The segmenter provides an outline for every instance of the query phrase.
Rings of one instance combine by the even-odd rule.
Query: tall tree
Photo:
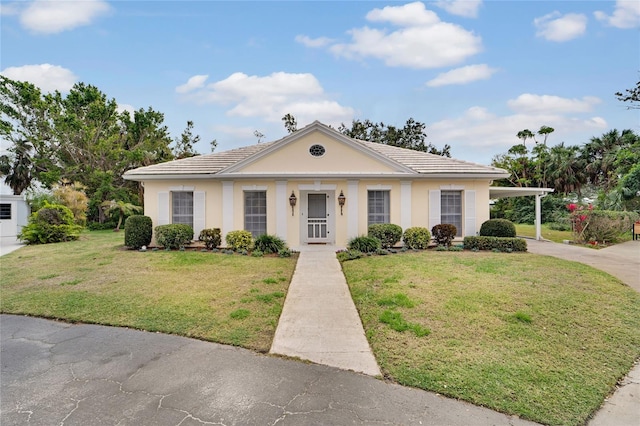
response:
[[[200,141],[200,135],[193,135],[193,129],[194,125],[193,121],[187,121],[187,126],[183,132],[180,137],[175,139],[175,146],[173,150],[173,153],[176,159],[179,159],[191,157],[198,155],[194,150],[194,145]]]
[[[449,145],[445,145],[441,150],[430,143],[426,143],[426,125],[409,117],[403,128],[398,128],[392,125],[385,125],[383,122],[377,123],[372,122],[368,119],[363,121],[357,120],[352,121],[351,127],[347,127],[343,122],[338,128],[338,131],[351,138],[394,146],[449,157],[451,156]]]
[[[616,92],[615,95],[619,101],[631,103],[628,107],[630,109],[640,109],[640,81],[638,81],[635,88],[625,90],[625,93],[620,92]]]
[[[54,161],[55,153],[48,144],[51,138],[51,121],[48,101],[37,87],[30,83],[15,81],[0,75],[0,138],[9,143],[9,154],[1,159],[1,173],[6,177],[11,176],[12,188],[14,192],[29,188],[33,180],[38,180],[47,185],[55,182],[59,179],[58,168]]]

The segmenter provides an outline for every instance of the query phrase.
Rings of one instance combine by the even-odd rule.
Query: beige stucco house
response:
[[[124,179],[143,182],[145,215],[151,216],[154,226],[172,223],[186,223],[193,226],[196,239],[203,228],[221,228],[223,237],[230,231],[243,229],[251,231],[255,236],[266,233],[278,235],[291,247],[317,243],[323,243],[344,247],[350,238],[367,233],[368,225],[375,223],[394,223],[404,228],[419,226],[430,229],[436,224],[451,223],[457,226],[459,236],[476,235],[482,223],[489,219],[490,184],[493,180],[509,176],[505,170],[406,149],[352,139],[317,121],[279,140],[135,169],[125,173]]]

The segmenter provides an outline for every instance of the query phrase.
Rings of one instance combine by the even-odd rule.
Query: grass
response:
[[[513,254],[427,251],[390,256],[367,257],[343,263],[343,268],[371,346],[385,376],[401,384],[433,391],[545,424],[582,425],[598,409],[606,396],[614,390],[616,382],[628,372],[640,354],[640,295],[609,275],[584,265],[527,253]]]
[[[574,237],[572,231],[563,231],[553,230],[549,228],[547,224],[541,224],[541,234],[542,238],[549,240],[554,242],[561,243],[565,240],[572,241]],[[515,224],[516,228],[516,235],[524,237],[536,238],[536,229],[535,225],[529,224]]]
[[[269,350],[295,264],[295,258],[232,256],[202,251],[152,251],[142,252],[125,250],[123,246],[124,234],[107,231],[85,232],[79,241],[45,245],[28,246],[2,257],[0,292],[0,313],[23,314],[81,322],[120,326],[182,335],[227,344],[237,345],[264,352]]]

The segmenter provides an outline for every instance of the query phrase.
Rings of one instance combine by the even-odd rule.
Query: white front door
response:
[[[324,193],[308,193],[307,198],[307,243],[324,243],[329,242],[329,234],[327,206],[328,195]]]

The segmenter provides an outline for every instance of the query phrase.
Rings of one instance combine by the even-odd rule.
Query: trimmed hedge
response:
[[[225,238],[228,247],[235,251],[243,251],[241,250],[250,251],[253,247],[254,241],[251,232],[244,230],[236,230],[228,233]]]
[[[504,219],[491,219],[484,222],[481,226],[479,233],[480,236],[507,237],[513,238],[516,237],[516,230],[515,226],[511,221]]]
[[[457,229],[455,225],[449,224],[438,224],[433,227],[431,231],[434,239],[438,245],[443,245],[446,247],[450,246],[457,233]]]
[[[209,229],[203,229],[199,235],[198,240],[204,242],[207,249],[213,249],[218,247],[221,243],[221,232],[220,228],[211,228]]]
[[[159,245],[168,249],[178,249],[187,245],[193,240],[194,232],[191,226],[184,224],[170,224],[166,225],[160,225],[155,228],[156,240]]]
[[[151,243],[153,229],[152,220],[150,217],[142,215],[132,215],[127,218],[125,222],[125,233],[124,242],[125,246],[135,249],[139,249],[143,246],[147,246]]]
[[[527,245],[526,240],[519,238],[503,237],[481,236],[468,236],[464,238],[464,248],[470,250],[496,250],[504,252],[513,252],[511,251],[523,252],[527,251]]]
[[[390,248],[397,244],[401,240],[402,236],[402,229],[399,225],[391,224],[383,223],[385,224],[375,224],[369,225],[368,230],[368,236],[376,238],[381,242],[382,247],[386,248]]]
[[[413,249],[427,249],[429,245],[431,239],[431,235],[428,229],[423,227],[411,227],[406,229],[403,235],[403,241],[406,248]]]
[[[381,241],[375,237],[365,236],[359,236],[352,239],[348,242],[347,247],[349,251],[355,251],[363,253],[374,253],[382,247]]]

